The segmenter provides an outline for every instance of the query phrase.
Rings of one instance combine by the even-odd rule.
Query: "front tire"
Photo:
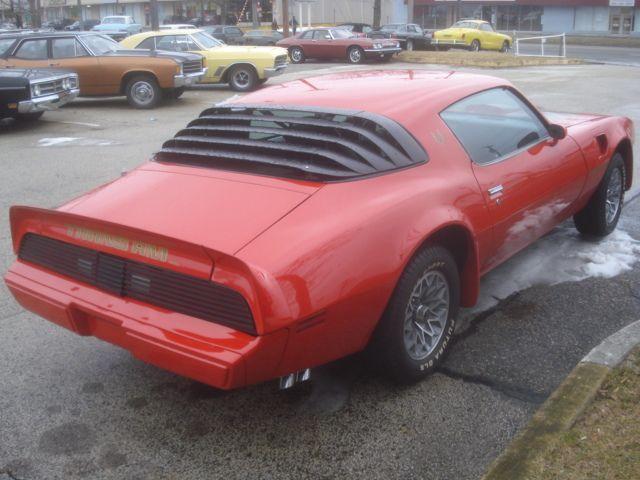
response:
[[[291,62],[296,64],[303,63],[305,60],[305,56],[303,50],[299,47],[292,47],[289,51],[289,56],[291,60]]]
[[[611,159],[600,184],[585,207],[574,216],[574,222],[576,227],[581,234],[594,237],[603,237],[611,233],[616,227],[622,211],[626,178],[626,172],[623,157],[617,152]]]
[[[425,248],[416,255],[407,266],[400,279],[378,328],[374,340],[374,350],[381,367],[392,379],[401,383],[410,383],[420,380],[432,372],[442,360],[453,335],[460,296],[460,283],[457,265],[449,250],[439,246],[431,246]]]
[[[351,47],[348,51],[347,58],[349,62],[350,63],[355,64],[359,64],[363,62],[364,60],[364,52],[362,48],[358,47]]]
[[[228,77],[230,86],[234,91],[245,92],[253,90],[258,85],[258,77],[254,69],[249,66],[241,65],[233,68]]]
[[[470,50],[474,52],[479,52],[481,49],[481,45],[479,40],[475,39],[474,39],[471,44],[470,46]]]
[[[36,121],[40,119],[44,113],[43,111],[39,111],[41,112],[26,113],[22,113],[16,114],[15,119],[18,122],[23,122],[25,123],[32,122]]]
[[[162,92],[156,80],[152,77],[147,75],[135,76],[128,82],[125,90],[128,102],[133,107],[139,109],[151,109],[157,106],[162,97]]]

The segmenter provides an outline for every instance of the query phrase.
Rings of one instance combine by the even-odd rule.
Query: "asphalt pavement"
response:
[[[590,62],[617,65],[624,65],[640,67],[640,47],[621,47],[599,46],[573,45],[569,43],[566,47],[566,55],[569,57],[582,59]],[[540,54],[541,50],[540,45],[526,44],[520,44],[520,52],[526,54]],[[546,55],[560,55],[560,50],[559,45],[550,45],[546,47]]]
[[[640,318],[640,266],[624,251],[618,252],[628,266],[612,279],[588,275],[580,281],[531,283],[531,288],[519,288],[485,312],[464,311],[460,329],[442,369],[420,384],[399,388],[370,371],[364,359],[357,355],[314,372],[314,382],[291,392],[280,392],[272,382],[233,392],[222,392],[139,362],[125,351],[92,338],[79,337],[20,309],[2,284],[0,288],[0,478],[39,479],[145,479],[260,478],[477,479],[579,360],[612,332]],[[12,260],[7,208],[14,203],[53,207],[136,166],[207,106],[234,95],[222,87],[208,87],[186,92],[183,98],[152,111],[131,111],[123,99],[81,100],[56,112],[48,112],[38,124],[30,127],[0,127],[0,226],[0,267],[4,272]],[[494,75],[507,77],[546,110],[587,111],[629,115],[640,125],[640,86],[635,68],[592,65],[490,71]],[[640,238],[640,198],[626,204],[620,228],[632,238],[623,242],[589,243],[571,232],[570,224],[557,228],[538,245],[509,260],[506,268],[526,274],[533,253],[540,261],[561,251],[576,264],[550,262],[548,269],[584,270],[584,264],[602,261]],[[288,78],[352,68],[346,65],[307,65],[290,67]],[[483,279],[484,294],[491,294],[491,287],[504,271]],[[411,65],[386,65],[379,68],[417,68]]]

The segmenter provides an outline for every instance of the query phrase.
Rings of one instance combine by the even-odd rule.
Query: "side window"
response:
[[[408,25],[407,27],[407,31],[411,33],[416,33],[417,31],[414,25]]]
[[[404,25],[403,25],[398,28],[398,32],[402,33],[406,33],[407,31],[407,27]]]
[[[300,37],[302,39],[311,39],[313,36],[315,32],[315,31],[310,30],[303,33]]]
[[[176,40],[176,36],[172,35],[167,35],[160,37],[156,37],[156,48],[160,50],[175,51],[180,51],[178,42]]]
[[[471,96],[457,102],[445,109],[440,115],[465,149],[474,163],[481,164],[487,164],[508,156],[517,151],[532,145],[547,137],[548,133],[544,125],[534,112],[513,92],[505,88],[495,88]]]
[[[151,50],[155,49],[155,37],[149,37],[138,44],[136,48],[139,49],[147,49]]]
[[[190,35],[187,35],[186,38],[187,46],[187,50],[191,51],[200,50],[202,50]]]
[[[242,35],[242,31],[239,29],[235,27],[231,27],[226,30],[226,33],[231,35],[234,36],[238,36]]]
[[[0,55],[1,55],[5,54],[14,43],[15,42],[15,38],[2,38],[4,39],[0,39]]]
[[[34,60],[40,60],[48,58],[47,46],[47,39],[39,39],[37,40],[27,40],[22,43],[18,48],[15,54],[15,58]]]
[[[370,34],[368,33],[372,32],[372,28],[368,26],[365,26],[362,28],[362,32],[366,34]]]
[[[483,31],[493,32],[494,31],[492,27],[488,24],[482,24],[480,28],[481,28],[482,32]]]
[[[313,39],[316,40],[321,40],[330,39],[332,38],[329,32],[325,30],[317,30],[314,32]]]
[[[80,57],[88,55],[87,51],[84,48],[75,38],[72,37],[68,38],[56,38],[52,39],[52,58],[69,58]]]

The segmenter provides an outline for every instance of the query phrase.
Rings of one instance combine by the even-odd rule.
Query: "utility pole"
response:
[[[260,26],[260,22],[258,16],[258,4],[259,0],[252,0],[251,13],[252,11],[252,23],[254,28],[256,28]]]
[[[150,13],[151,31],[155,31],[159,30],[158,6],[158,4],[157,0],[150,0]]]
[[[289,35],[289,5],[288,0],[282,0],[282,17],[283,33],[284,37],[288,37]]]
[[[414,0],[407,0],[407,8],[408,12],[407,19],[407,23],[414,23]]]
[[[377,30],[380,26],[381,20],[381,0],[374,0],[373,13],[373,28]]]

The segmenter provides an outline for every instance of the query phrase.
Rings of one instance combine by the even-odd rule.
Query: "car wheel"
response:
[[[393,55],[394,54],[385,54],[382,59],[383,62],[388,62],[392,59]]]
[[[626,177],[626,172],[623,157],[617,152],[612,158],[600,184],[585,207],[574,216],[574,222],[579,232],[588,236],[603,237],[611,233],[616,227],[622,211]]]
[[[364,60],[364,52],[362,48],[355,46],[349,48],[347,58],[350,63],[354,64],[358,64],[363,62]]]
[[[406,50],[409,51],[413,51],[414,49],[414,44],[412,40],[407,40],[406,45]]]
[[[481,48],[480,40],[474,39],[471,44],[470,46],[470,50],[474,52],[479,52]]]
[[[173,99],[177,99],[181,97],[185,91],[186,90],[184,87],[180,87],[172,90],[172,92],[171,96]]]
[[[460,297],[459,276],[457,265],[453,257],[446,248],[438,246],[425,247],[416,255],[407,266],[398,283],[374,337],[373,350],[376,360],[384,371],[394,380],[404,383],[413,382],[423,378],[434,370],[442,360],[453,335]]]
[[[233,67],[228,76],[229,84],[233,90],[243,92],[249,91],[254,89],[258,82],[258,77],[253,67],[246,65],[242,65]]]
[[[41,112],[25,113],[20,113],[15,116],[15,120],[19,122],[31,122],[36,121],[41,118],[44,113],[43,111],[39,111]]]
[[[510,47],[509,42],[505,40],[502,45],[501,49],[500,50],[501,53],[508,53],[510,49]]]
[[[305,60],[305,56],[303,50],[299,47],[292,47],[289,51],[289,55],[292,62],[293,63],[303,63]]]
[[[162,96],[161,90],[156,80],[150,76],[147,75],[143,76],[135,76],[127,83],[126,90],[126,94],[128,102],[132,107],[140,109],[151,109],[158,105]]]

